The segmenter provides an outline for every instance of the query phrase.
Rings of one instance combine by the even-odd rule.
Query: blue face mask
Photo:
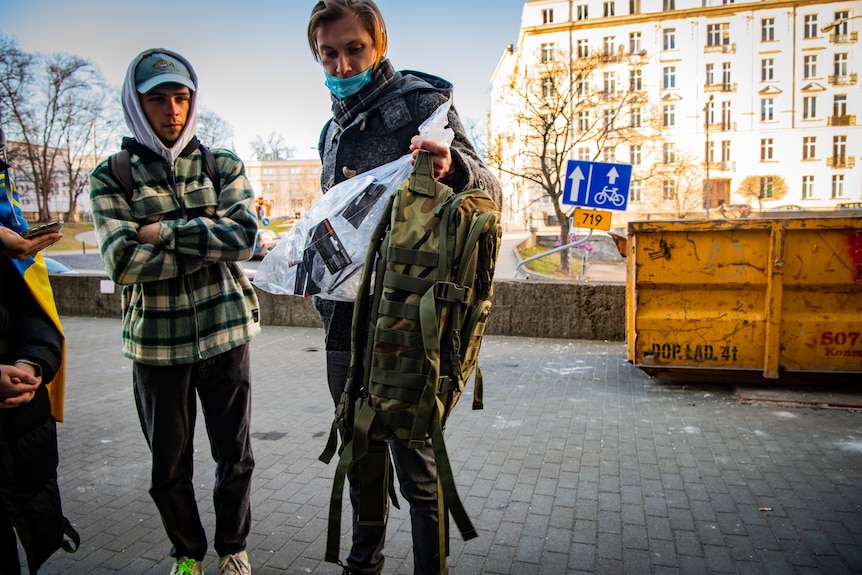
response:
[[[327,74],[325,84],[336,98],[340,99],[344,99],[355,94],[371,80],[372,67],[369,67],[367,70],[352,77],[345,79],[338,78]]]

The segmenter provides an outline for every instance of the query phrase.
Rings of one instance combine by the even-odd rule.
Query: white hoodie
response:
[[[128,68],[122,91],[122,104],[126,123],[137,141],[166,159],[169,164],[173,163],[180,153],[195,135],[197,122],[197,109],[196,105],[198,80],[192,65],[180,54],[163,48],[155,48],[144,51],[133,60]],[[186,123],[176,142],[169,149],[163,144],[150,125],[141,106],[135,80],[135,71],[138,64],[141,60],[152,53],[162,53],[172,56],[181,62],[187,67],[196,89],[191,93],[190,107]]]

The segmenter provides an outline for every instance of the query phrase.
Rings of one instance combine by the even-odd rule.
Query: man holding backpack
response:
[[[434,178],[458,191],[475,188],[484,189],[500,204],[500,184],[477,155],[454,109],[449,112],[449,126],[455,133],[451,147],[440,146],[418,136],[418,126],[451,97],[452,85],[441,78],[418,72],[396,71],[386,57],[387,34],[382,15],[373,0],[321,0],[313,7],[307,30],[309,46],[315,59],[321,63],[331,96],[333,117],[323,128],[319,144],[322,167],[321,182],[324,193],[340,182],[397,159],[413,150],[425,150],[432,155]],[[427,438],[423,447],[414,450],[397,441],[372,446],[384,459],[390,449],[403,496],[410,504],[415,575],[445,573],[445,557],[441,557],[438,527],[437,474],[431,440]],[[327,378],[333,401],[338,406],[347,381],[351,352],[351,324],[354,302],[328,300],[315,296],[314,303],[323,324],[326,336]],[[348,474],[354,517],[352,544],[345,566],[345,574],[377,575],[383,571],[386,516],[376,525],[360,524],[358,519],[361,502],[359,469],[357,465]]]
[[[208,540],[199,516],[192,480],[196,397],[200,399],[217,471],[213,492],[216,523],[214,546],[220,558],[218,575],[250,575],[245,541],[250,530],[250,485],[254,462],[250,440],[251,379],[248,344],[260,331],[258,298],[239,264],[252,256],[258,223],[253,210],[254,195],[239,157],[226,150],[207,151],[196,139],[197,77],[190,63],[177,53],[163,49],[150,49],[137,56],[128,68],[121,99],[127,124],[136,138],[124,138],[123,151],[102,163],[90,175],[90,197],[102,258],[109,276],[123,288],[122,353],[133,361],[134,395],[142,428],[152,455],[151,494],[172,545],[172,575],[202,575]]]

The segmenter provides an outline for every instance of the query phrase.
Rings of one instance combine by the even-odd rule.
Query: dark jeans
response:
[[[401,493],[409,504],[412,530],[414,565],[414,575],[436,575],[442,572],[441,568],[437,492],[437,472],[431,441],[428,437],[422,449],[412,449],[397,440],[390,441],[389,446]],[[346,561],[351,574],[376,575],[382,572],[385,559],[383,553],[386,531],[386,526],[358,526],[357,520],[360,492],[360,462],[348,472],[349,490],[353,513],[353,536],[351,549]],[[335,404],[339,403],[345,385],[349,366],[350,352],[327,350],[327,373],[330,390]]]
[[[214,548],[220,556],[245,550],[251,521],[250,500],[251,479],[254,461],[250,440],[251,383],[248,345],[244,345],[198,363],[173,366],[156,366],[134,363],[134,393],[142,428],[152,453],[152,473],[150,494],[158,509],[168,536],[173,546],[170,556],[203,559],[207,549],[207,539],[199,514],[193,487],[193,444],[196,415],[196,393],[200,400],[216,470],[213,498],[216,521]]]

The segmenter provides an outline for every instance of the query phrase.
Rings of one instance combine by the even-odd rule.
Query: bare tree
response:
[[[671,141],[660,141],[661,149],[661,160],[654,163],[644,187],[644,199],[655,207],[657,211],[670,212],[678,219],[683,219],[692,213],[702,211],[704,204],[703,179],[704,173],[703,162],[689,152],[678,152]]]
[[[623,154],[623,144],[649,141],[640,122],[642,81],[640,75],[645,63],[645,56],[613,51],[572,55],[566,50],[545,45],[528,61],[520,64],[509,81],[509,92],[505,95],[510,111],[507,128],[496,131],[489,145],[489,162],[508,178],[511,187],[519,188],[539,197],[526,200],[532,203],[543,196],[549,199],[560,227],[560,238],[569,238],[569,218],[574,208],[562,203],[567,166],[569,159],[616,161],[617,154]],[[568,271],[568,249],[560,252],[560,269]],[[638,122],[630,119],[636,109]]]
[[[254,140],[250,143],[255,159],[259,161],[270,160],[282,160],[291,158],[295,153],[295,149],[286,145],[283,136],[271,131],[265,140],[260,136],[256,136]]]
[[[233,149],[233,129],[229,123],[216,113],[202,106],[198,113],[198,121],[196,134],[199,140],[206,146],[212,148],[222,148]]]
[[[762,211],[762,204],[763,200],[777,200],[782,198],[788,193],[788,185],[782,176],[778,175],[767,175],[763,176],[749,176],[743,179],[737,190],[737,194],[744,197],[758,200],[758,209]]]
[[[40,221],[49,220],[50,197],[60,192],[57,188],[58,180],[65,180],[64,185],[74,185],[74,175],[67,172],[65,179],[61,176],[63,152],[69,164],[86,143],[86,137],[81,136],[83,130],[91,124],[98,111],[98,98],[94,97],[103,85],[101,75],[89,61],[74,55],[56,54],[48,56],[32,55],[21,50],[13,40],[0,35],[0,116],[10,129],[11,137],[19,143],[21,178],[33,184]]]

